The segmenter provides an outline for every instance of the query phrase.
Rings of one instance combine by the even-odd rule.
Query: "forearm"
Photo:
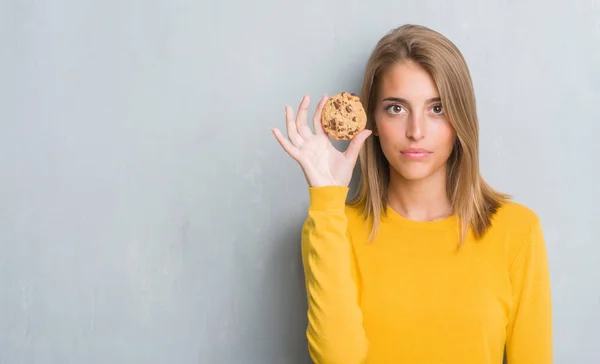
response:
[[[368,345],[362,322],[362,313],[357,301],[357,286],[352,276],[352,261],[351,246],[347,234],[347,222],[345,214],[345,188],[327,188],[311,189],[311,204],[303,231],[302,242],[308,301],[308,322],[307,335],[311,356],[316,363],[342,363],[346,364],[361,363],[365,359]]]

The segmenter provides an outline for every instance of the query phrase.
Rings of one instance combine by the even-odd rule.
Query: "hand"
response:
[[[309,103],[309,97],[304,95],[295,119],[291,108],[286,105],[286,127],[289,140],[285,138],[277,128],[272,129],[273,133],[284,150],[295,160],[299,163],[310,187],[335,186],[348,186],[361,148],[367,137],[371,134],[371,130],[364,130],[353,138],[345,152],[338,151],[333,145],[321,124],[321,112],[328,98],[326,94],[321,100],[317,107],[313,118],[314,134],[307,125],[307,115]]]

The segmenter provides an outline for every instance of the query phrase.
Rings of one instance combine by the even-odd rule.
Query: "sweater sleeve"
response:
[[[552,340],[552,317],[550,283],[547,255],[542,229],[538,221],[521,244],[520,248],[509,269],[514,303],[507,329],[506,355],[508,364],[549,364],[553,363]]]
[[[310,356],[316,364],[362,364],[366,358],[368,343],[362,323],[362,313],[357,301],[357,286],[352,273],[352,251],[347,232],[348,223],[345,212],[345,199],[349,188],[337,186],[309,188],[310,200],[308,216],[303,227],[302,236],[302,255],[308,302],[308,326],[306,331]]]

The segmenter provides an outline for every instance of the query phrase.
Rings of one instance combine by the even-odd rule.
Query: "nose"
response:
[[[406,130],[406,138],[416,141],[422,140],[426,134],[426,121],[424,115],[417,113],[411,113],[407,121],[408,122]]]

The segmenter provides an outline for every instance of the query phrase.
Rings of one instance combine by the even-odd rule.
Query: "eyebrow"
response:
[[[383,101],[389,101],[407,104],[410,104],[406,99],[394,97],[389,97],[382,100]],[[427,104],[435,102],[441,102],[441,98],[439,97],[437,97],[433,98],[427,99],[425,103]]]

